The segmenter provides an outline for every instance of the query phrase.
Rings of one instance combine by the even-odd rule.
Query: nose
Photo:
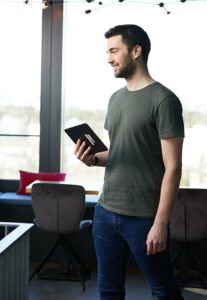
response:
[[[108,55],[108,63],[111,64],[113,63],[113,58],[110,52]]]

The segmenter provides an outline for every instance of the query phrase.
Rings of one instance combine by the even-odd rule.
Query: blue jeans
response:
[[[181,291],[177,287],[173,272],[168,246],[167,250],[154,255],[148,256],[146,252],[146,241],[148,233],[153,223],[154,219],[152,218],[145,218],[126,216],[110,212],[98,204],[95,209],[93,225],[93,234],[96,253],[98,261],[98,281],[100,296],[100,300],[125,300],[125,280],[126,268],[130,252],[132,253],[140,269],[144,274],[150,285],[153,293],[159,300],[182,300]]]

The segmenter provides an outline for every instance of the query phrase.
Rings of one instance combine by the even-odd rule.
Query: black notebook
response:
[[[75,144],[76,143],[78,139],[85,142],[87,147],[91,146],[91,153],[95,153],[102,152],[108,150],[108,149],[106,146],[100,139],[92,129],[87,123],[84,123],[79,125],[65,129],[65,131],[72,140]]]

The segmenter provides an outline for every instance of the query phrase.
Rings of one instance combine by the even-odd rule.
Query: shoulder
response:
[[[151,94],[153,101],[157,108],[161,106],[173,106],[178,107],[182,109],[182,105],[180,100],[176,94],[170,89],[162,84],[158,82],[155,82],[151,89]]]
[[[155,97],[156,96],[160,98],[160,100],[162,100],[167,97],[171,97],[178,98],[176,94],[170,89],[159,82],[155,82],[152,86],[152,91]]]
[[[127,92],[127,88],[126,87],[126,86],[119,89],[112,94],[110,98],[111,99],[122,96],[123,95]]]
[[[121,88],[113,93],[110,98],[109,101],[109,106],[113,104],[117,104],[116,103],[121,101],[121,99],[123,99],[126,95],[127,88],[126,87],[122,87],[124,88]]]

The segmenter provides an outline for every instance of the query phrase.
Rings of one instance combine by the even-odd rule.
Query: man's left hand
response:
[[[167,245],[168,229],[169,228],[165,225],[162,225],[154,224],[151,228],[148,234],[146,243],[147,245],[147,255],[152,255],[165,250]]]

